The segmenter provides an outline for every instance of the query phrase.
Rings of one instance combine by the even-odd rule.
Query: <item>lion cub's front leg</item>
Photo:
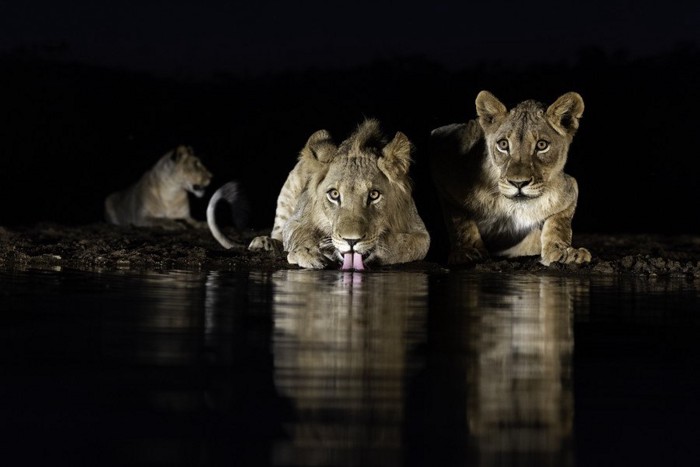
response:
[[[456,213],[451,216],[451,228],[449,233],[452,241],[448,259],[448,264],[467,264],[487,258],[489,256],[480,234],[477,224],[474,220],[466,219],[460,213]]]
[[[415,232],[405,232],[391,233],[386,235],[381,243],[387,248],[378,248],[375,253],[377,259],[380,264],[400,264],[420,260],[425,257],[428,251],[430,243],[430,237],[427,231],[419,231]]]
[[[300,237],[295,235],[287,242],[288,250],[287,260],[291,264],[295,264],[303,268],[312,269],[322,269],[326,267],[327,259],[320,247],[319,242],[314,242],[312,237],[304,236],[303,233]],[[298,234],[300,232],[294,232]]]
[[[312,269],[323,269],[326,265],[326,257],[321,252],[320,248],[316,247],[298,247],[288,252],[287,260],[291,264],[295,264],[303,268]]]
[[[159,227],[166,230],[183,230],[187,228],[187,226],[184,222],[184,219],[178,219],[155,217],[144,217],[137,225],[141,226],[154,227]]]
[[[554,262],[558,262],[566,264],[571,263],[577,264],[586,263],[591,261],[591,254],[586,248],[575,248],[571,246],[572,238],[572,232],[571,223],[574,211],[574,207],[570,207],[564,211],[556,214],[547,219],[544,223],[541,236],[542,246],[541,263],[547,267]]]
[[[307,223],[300,221],[304,216],[296,215],[285,224],[283,231],[283,243],[288,254],[287,259],[290,264],[295,264],[303,268],[312,269],[324,269],[328,261],[326,256],[321,248],[321,244],[322,236],[318,230]]]
[[[208,224],[205,222],[199,221],[194,219],[190,217],[185,217],[180,220],[192,228],[199,229],[204,229],[208,228]]]
[[[248,247],[249,251],[263,251],[272,252],[277,255],[281,255],[283,251],[283,245],[281,240],[276,239],[269,236],[256,236],[250,243]]]

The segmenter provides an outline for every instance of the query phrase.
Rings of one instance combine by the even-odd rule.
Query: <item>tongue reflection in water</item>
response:
[[[365,269],[362,258],[361,254],[354,252],[348,252],[344,254],[343,266],[342,264],[341,270],[350,270],[361,271]]]

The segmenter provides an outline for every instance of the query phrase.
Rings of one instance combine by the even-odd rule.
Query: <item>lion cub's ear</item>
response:
[[[395,181],[399,180],[407,174],[410,165],[412,145],[407,136],[401,132],[397,132],[395,136],[382,150],[382,155],[377,162],[380,169],[390,180]]]
[[[547,119],[552,125],[557,132],[564,136],[573,136],[578,128],[580,119],[584,110],[584,105],[582,97],[577,92],[568,92],[560,97],[547,109],[546,114]]]
[[[173,162],[177,162],[184,158],[185,157],[191,152],[191,148],[187,146],[182,145],[178,145],[172,152],[170,158]]]
[[[477,96],[475,101],[477,113],[479,118],[479,122],[484,131],[487,132],[495,127],[506,116],[507,112],[506,106],[488,91],[482,90]]]
[[[330,162],[337,152],[337,148],[328,131],[324,130],[319,130],[310,136],[305,146],[300,153],[300,160],[303,159],[317,161],[324,163]]]

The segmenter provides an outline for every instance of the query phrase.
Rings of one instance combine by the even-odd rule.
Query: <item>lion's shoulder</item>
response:
[[[433,147],[438,146],[451,146],[454,150],[464,154],[468,152],[483,139],[483,132],[477,120],[469,120],[468,122],[451,124],[439,127],[432,130],[430,136],[430,142]]]

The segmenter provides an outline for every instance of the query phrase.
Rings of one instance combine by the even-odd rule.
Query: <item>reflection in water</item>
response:
[[[431,334],[448,341],[442,344],[461,346],[465,355],[463,367],[457,365],[446,378],[455,378],[462,370],[466,377],[466,403],[464,408],[469,441],[466,455],[481,465],[510,465],[516,461],[559,466],[572,464],[573,415],[572,372],[573,331],[572,327],[574,298],[587,293],[586,287],[572,280],[552,277],[486,276],[465,274],[450,277],[448,283],[431,290],[434,328]]]
[[[466,298],[477,299],[474,308],[466,307],[472,313],[467,334],[470,357],[468,377],[468,425],[471,433],[476,439],[476,445],[481,458],[487,466],[498,460],[521,458],[524,452],[550,460],[549,465],[570,465],[572,456],[569,450],[573,424],[572,363],[573,338],[572,317],[572,299],[570,282],[543,276],[537,280],[520,281],[513,278],[505,283],[502,289],[490,290],[476,286],[465,288]]]
[[[431,275],[398,271],[358,274],[327,271],[288,270],[272,274],[196,272],[86,274],[67,271],[35,271],[0,274],[0,363],[4,378],[0,390],[0,426],[12,451],[3,457],[8,465],[43,465],[59,458],[73,465],[407,465],[512,465],[573,466],[575,453],[580,465],[602,465],[611,458],[622,459],[641,444],[662,461],[672,451],[678,459],[695,444],[698,407],[697,348],[699,294],[696,283],[653,279],[549,277],[461,272]],[[571,365],[576,348],[576,374]]]
[[[261,343],[242,338],[258,330],[255,326],[246,326],[248,294],[254,296],[260,290],[244,275],[230,275],[223,277],[216,273],[178,272],[163,274],[142,274],[137,279],[125,275],[123,283],[110,277],[111,289],[126,295],[126,300],[118,299],[103,307],[101,324],[102,332],[100,341],[103,364],[108,367],[112,361],[124,366],[116,386],[128,391],[116,401],[108,400],[108,405],[124,404],[114,422],[130,427],[117,444],[108,439],[103,449],[115,465],[125,465],[133,461],[143,464],[192,465],[206,465],[214,460],[231,459],[264,459],[266,455],[265,445],[266,431],[250,426],[244,431],[237,428],[237,417],[254,406],[249,395],[231,371],[246,364],[245,358],[258,352],[270,336],[264,336]],[[247,374],[246,388],[255,388],[258,394],[273,398],[271,381],[265,381],[266,369],[263,354],[253,361],[261,368],[261,378],[254,373]],[[262,412],[259,419],[273,423]],[[251,437],[257,438],[258,444],[250,443]]]
[[[323,272],[289,270],[273,274],[275,335],[273,339],[275,382],[279,391],[293,400],[297,415],[289,427],[290,440],[278,443],[273,462],[278,465],[399,465],[404,409],[405,376],[414,370],[415,363],[407,357],[407,350],[424,339],[424,322],[427,309],[427,276],[423,274],[397,273],[354,274],[329,271]]]
[[[120,284],[108,276],[113,283],[112,287],[128,288],[128,300],[133,303],[125,303],[118,307],[106,307],[102,322],[103,331],[102,344],[104,354],[110,358],[121,359],[142,364],[163,366],[178,365],[196,362],[200,354],[202,336],[200,330],[203,323],[202,305],[205,289],[202,287],[206,279],[205,274],[185,271],[174,271],[167,274],[142,274],[136,282],[127,275],[123,275],[124,284]]]
[[[422,274],[401,273],[356,275],[336,272],[284,271],[273,274],[274,352],[275,383],[278,390],[293,401],[295,417],[288,426],[290,440],[278,443],[274,458],[277,465],[379,465],[422,464],[437,460],[449,463],[468,458],[483,466],[526,459],[541,465],[572,466],[573,395],[572,390],[573,312],[574,296],[580,302],[587,293],[587,282],[549,277],[455,275],[434,280],[430,288],[430,316],[428,310],[428,277]],[[426,428],[416,428],[425,418]]]

